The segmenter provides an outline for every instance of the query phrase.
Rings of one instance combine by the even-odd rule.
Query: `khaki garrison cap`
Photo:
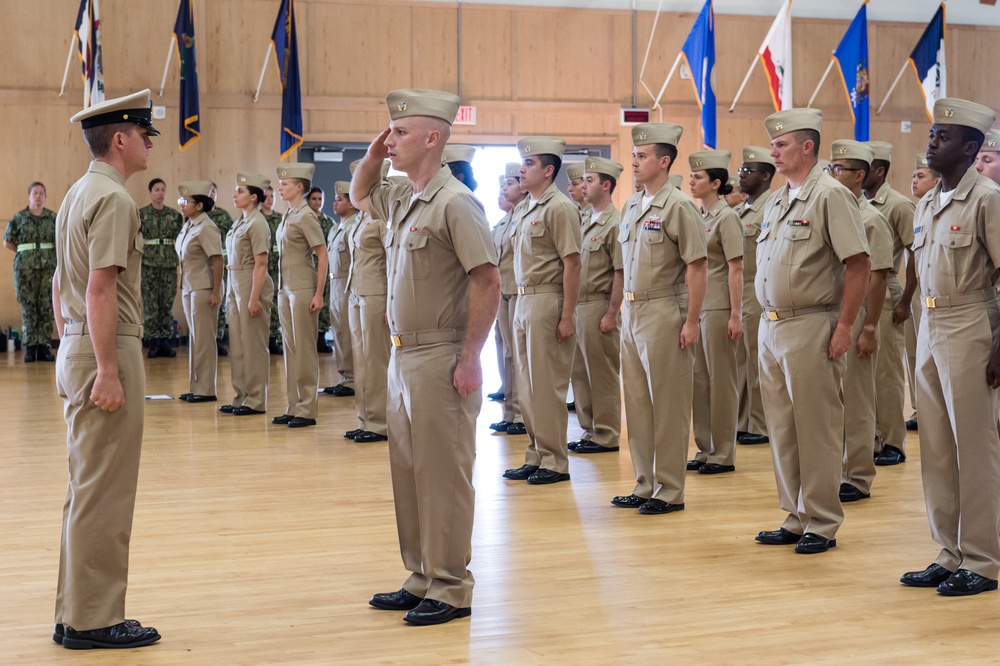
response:
[[[648,145],[653,144],[665,144],[677,146],[683,133],[683,127],[670,123],[641,123],[634,126],[631,133],[634,146]]]
[[[801,130],[811,130],[820,131],[822,122],[822,110],[809,108],[794,108],[769,115],[765,120],[765,129],[772,140],[788,133]]]
[[[279,179],[297,179],[309,181],[311,182],[315,171],[315,165],[310,163],[287,163],[289,164],[279,165],[276,169],[276,173]]]
[[[671,174],[669,177],[669,183],[676,189],[680,191],[683,183],[683,177],[678,174]]]
[[[996,114],[989,108],[979,104],[958,98],[943,98],[935,102],[933,112],[933,124],[966,126],[978,130],[985,135],[991,128],[996,119]]]
[[[831,151],[830,160],[859,160],[865,162],[870,166],[874,158],[874,153],[870,146],[864,143],[852,140],[835,140],[831,146]]]
[[[928,169],[930,168],[927,161],[926,154],[921,153],[916,155],[915,160],[915,164],[914,168],[924,168]]]
[[[449,125],[453,124],[461,99],[455,94],[435,90],[413,89],[399,89],[391,92],[386,96],[385,100],[391,120],[396,120],[407,117],[420,116],[436,118],[446,121]]]
[[[477,148],[471,146],[455,144],[447,144],[442,155],[442,163],[447,164],[455,162],[466,162],[471,164]]]
[[[516,162],[510,163],[505,163],[505,174],[503,180],[511,178],[520,179],[520,172],[521,164]]]
[[[532,156],[543,154],[549,154],[561,158],[563,154],[566,144],[564,140],[560,138],[543,136],[531,136],[520,139],[516,144],[522,159]]]
[[[594,173],[603,174],[612,177],[617,181],[620,177],[624,167],[616,161],[601,157],[588,157],[585,162],[585,171],[589,173]]]
[[[729,176],[727,183],[731,187],[733,192],[739,193],[740,191],[739,177],[736,173]]]
[[[262,190],[266,190],[270,186],[271,182],[268,178],[258,173],[250,172],[239,172],[236,177],[237,185],[249,186],[256,187]]]
[[[984,142],[981,148],[981,152],[1000,152],[1000,130],[990,129],[986,134]]]
[[[879,160],[891,163],[892,159],[893,147],[892,143],[881,141],[869,141],[865,143],[872,151],[874,160]]]
[[[335,194],[349,195],[350,189],[350,181],[335,181]]]
[[[728,171],[729,163],[731,159],[731,152],[722,150],[714,150],[710,151],[700,151],[693,153],[689,156],[689,162],[690,168],[694,171],[713,169],[723,169]]]
[[[763,163],[773,166],[776,164],[770,154],[770,149],[757,146],[746,146],[742,152],[743,163]]]
[[[567,177],[570,181],[582,179],[585,171],[585,166],[583,162],[574,162],[567,165],[566,170]]]
[[[126,96],[104,101],[81,111],[72,116],[71,122],[81,122],[83,129],[116,123],[131,122],[147,130],[147,134],[151,136],[159,136],[160,132],[153,127],[151,119],[151,112],[150,89],[145,90]]]
[[[188,198],[198,195],[208,197],[212,187],[211,181],[205,180],[193,180],[180,183],[177,187],[178,193],[180,197]]]

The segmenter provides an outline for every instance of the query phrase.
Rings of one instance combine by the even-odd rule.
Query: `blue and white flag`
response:
[[[909,57],[909,63],[913,66],[918,83],[922,89],[928,116],[933,123],[933,106],[936,101],[947,96],[946,87],[945,45],[945,4],[943,1]]]
[[[102,52],[101,47],[101,35],[100,14],[97,0],[81,0],[75,27],[78,40],[79,57],[81,61],[84,87],[84,109],[96,104],[105,101]]]
[[[855,140],[862,142],[869,140],[870,116],[870,100],[869,95],[870,87],[869,70],[866,3],[860,9],[833,54],[833,59],[837,62],[846,94],[850,105],[855,128],[854,135]]]
[[[702,138],[705,149],[716,149],[716,101],[712,79],[715,62],[714,15],[712,0],[707,0],[694,24],[682,48],[682,55],[688,68],[701,112],[702,130]]]

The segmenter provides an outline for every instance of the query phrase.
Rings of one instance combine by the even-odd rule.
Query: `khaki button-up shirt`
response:
[[[329,259],[329,279],[346,279],[350,273],[351,265],[351,255],[349,241],[349,237],[362,213],[358,212],[331,229],[328,235],[327,247]]]
[[[210,259],[214,256],[221,256],[222,244],[216,227],[207,214],[203,213],[193,220],[186,220],[175,243],[175,247],[179,260],[181,271],[181,285],[183,293],[198,290],[211,290],[214,286],[214,275]]]
[[[313,259],[313,247],[325,245],[323,232],[315,212],[303,200],[295,207],[287,212],[278,228],[277,236],[279,251],[279,284],[293,291],[302,290],[315,290],[317,282],[316,268]]]
[[[573,202],[553,184],[541,196],[534,204],[527,198],[518,205],[513,212],[514,223],[508,233],[512,239],[515,279],[518,286],[533,286],[553,284],[563,285],[563,263],[560,258],[573,254],[580,253],[582,236],[579,211]]]
[[[588,217],[584,219],[582,234],[581,271],[580,294],[610,294],[615,271],[624,269],[621,245],[617,239],[621,217],[619,212],[612,202],[596,218]]]
[[[259,209],[255,207],[248,217],[245,213],[236,221],[226,236],[227,255],[230,269],[236,270],[243,269],[253,269],[256,255],[267,254],[271,243],[271,236],[268,224],[264,216]]]
[[[888,222],[880,212],[862,195],[858,200],[867,241],[869,246],[871,262],[871,271],[891,270],[893,266],[893,246],[892,237]],[[891,307],[887,301],[886,306]]]
[[[369,213],[363,213],[347,238],[351,259],[347,288],[350,293],[360,296],[373,295],[382,295],[387,293],[387,268],[385,242],[388,229],[386,223],[380,219],[374,219]]]
[[[744,242],[744,285],[745,291],[748,285],[752,287],[756,276],[757,268],[756,254],[757,250],[757,242],[763,221],[764,209],[767,197],[762,195],[751,204],[745,204],[738,210]]]
[[[510,232],[513,224],[513,210],[508,212],[494,228],[492,234],[495,250],[499,259],[499,267],[501,282],[501,294],[506,295],[512,295],[517,293],[517,283],[514,276],[513,257],[512,236]]]
[[[724,198],[720,198],[709,210],[703,212],[708,257],[706,293],[702,310],[731,310],[729,287],[729,261],[743,257],[744,238],[739,219],[735,212],[726,202]]]
[[[898,273],[902,268],[903,250],[911,246],[914,238],[913,223],[915,204],[908,198],[892,189],[888,183],[884,183],[869,203],[884,216],[887,221],[893,245],[892,249],[893,265],[889,275],[889,282],[894,291],[898,291],[897,296],[901,295],[902,289],[898,281]]]

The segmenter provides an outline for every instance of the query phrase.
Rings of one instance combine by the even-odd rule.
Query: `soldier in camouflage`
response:
[[[268,273],[275,285],[279,283],[278,273],[279,269],[279,259],[276,233],[282,218],[281,214],[273,210],[274,200],[274,192],[272,187],[268,187],[265,191],[266,198],[261,207],[261,211],[267,221],[271,233],[272,245],[268,254]],[[277,303],[278,290],[275,288],[270,318],[268,350],[271,355],[283,355],[283,349],[280,343],[280,327]]]
[[[220,206],[216,204],[208,214],[210,218],[216,225],[220,232],[222,241],[223,265],[228,266],[229,262],[225,240],[226,236],[233,225],[233,219],[229,212]],[[219,308],[219,317],[217,329],[218,356],[228,356],[228,351],[223,344],[223,339],[225,335],[226,316],[225,311],[225,298]],[[213,181],[210,197],[213,201],[217,201],[218,191],[216,185]],[[224,293],[228,293],[228,270],[226,270],[223,277],[224,281],[222,289]]]
[[[47,194],[44,184],[34,181],[29,187],[29,206],[16,213],[7,226],[3,239],[4,246],[15,253],[14,264],[14,285],[22,316],[22,333],[25,346],[25,362],[44,361],[55,361],[49,349],[54,322],[51,294],[53,277],[56,266],[55,235],[55,213],[43,207]]]
[[[183,217],[177,210],[165,205],[166,187],[163,179],[155,178],[149,182],[150,204],[139,210],[140,228],[144,241],[141,280],[144,319],[143,324],[149,358],[164,357],[174,358],[177,354],[170,344],[174,319],[172,310],[177,290],[177,273],[178,259],[174,244],[183,226]]]
[[[327,281],[324,291],[324,304],[319,313],[318,328],[317,350],[321,353],[333,353],[333,349],[326,341],[326,334],[331,329],[330,308],[330,292],[329,281]],[[333,219],[323,213],[324,193],[322,189],[314,186],[309,192],[307,198],[308,205],[316,212],[325,239],[336,224]]]

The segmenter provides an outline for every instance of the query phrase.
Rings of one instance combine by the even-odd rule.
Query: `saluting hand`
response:
[[[103,374],[99,372],[93,386],[90,397],[94,404],[104,411],[113,412],[123,405],[125,400],[123,388],[117,374]]]
[[[381,161],[389,157],[389,152],[385,142],[391,132],[391,128],[387,127],[371,143],[367,151],[367,157]]]

